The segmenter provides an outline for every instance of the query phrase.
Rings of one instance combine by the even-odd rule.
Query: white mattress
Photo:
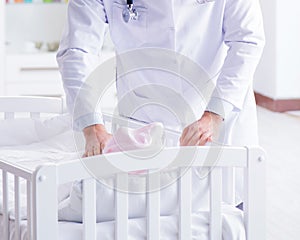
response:
[[[223,240],[246,240],[244,228],[242,222],[243,217],[241,211],[233,207],[227,206],[223,206]],[[192,240],[209,240],[209,212],[199,212],[192,215]],[[83,227],[81,223],[65,222],[59,222],[59,240],[82,240],[82,231]],[[178,225],[177,216],[165,216],[161,218],[161,225],[160,229],[161,233],[161,239],[173,240],[178,239]],[[130,240],[137,240],[146,239],[146,222],[144,218],[138,218],[136,219],[130,219],[129,222],[128,236]],[[113,220],[108,222],[97,223],[97,236],[99,240],[114,240],[114,224]],[[26,221],[21,221],[21,240],[28,240],[26,234],[27,234]],[[15,229],[15,225],[13,219],[10,222],[10,240],[14,239]],[[2,221],[4,216],[0,215],[0,236],[3,236]]]

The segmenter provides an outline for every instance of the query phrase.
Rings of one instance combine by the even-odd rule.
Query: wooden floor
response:
[[[267,240],[300,240],[300,116],[283,113],[275,113],[262,108],[258,108],[259,133],[261,146],[265,148],[268,156],[267,167],[267,186],[266,190],[267,194]]]

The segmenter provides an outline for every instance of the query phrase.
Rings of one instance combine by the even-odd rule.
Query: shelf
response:
[[[68,0],[6,0],[6,4],[9,5],[32,4],[63,4],[68,3]]]

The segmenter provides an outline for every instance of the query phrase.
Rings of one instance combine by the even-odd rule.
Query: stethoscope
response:
[[[138,13],[135,7],[134,8],[133,0],[127,0],[127,7],[123,10],[122,15],[125,22],[127,23],[131,20],[137,20],[138,18]]]

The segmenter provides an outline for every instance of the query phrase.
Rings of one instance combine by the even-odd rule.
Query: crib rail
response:
[[[264,213],[264,159],[263,161],[264,152],[258,148],[242,148],[224,147],[217,162],[204,160],[211,148],[207,147],[186,147],[181,149],[185,156],[189,156],[193,153],[197,153],[195,159],[192,163],[185,161],[179,161],[169,166],[175,167],[185,172],[180,179],[180,208],[179,231],[179,239],[191,239],[191,180],[191,167],[201,166],[210,168],[210,240],[218,240],[222,239],[222,220],[221,213],[222,191],[222,168],[227,167],[241,167],[245,169],[245,223],[247,235],[247,239],[255,240],[264,239],[265,218]],[[148,187],[152,187],[159,184],[159,171],[155,174],[150,174],[157,169],[167,166],[163,156],[173,156],[178,152],[180,148],[167,148],[151,159],[151,163],[143,160],[143,164],[139,164],[140,160],[125,154],[115,153],[107,155],[96,156],[84,159],[84,166],[80,160],[72,162],[55,165],[42,166],[35,174],[35,183],[36,199],[34,206],[34,217],[36,220],[34,227],[35,239],[57,239],[58,234],[57,225],[57,212],[52,209],[57,209],[56,200],[57,195],[52,195],[52,201],[48,200],[49,195],[49,191],[56,191],[57,184],[61,184],[75,180],[83,179],[83,190],[84,188],[83,207],[84,239],[92,240],[96,239],[96,218],[94,209],[95,203],[95,181],[91,176],[85,165],[91,164],[96,160],[100,169],[106,169],[106,171],[100,172],[98,177],[106,177],[110,175],[116,175],[116,187],[124,189],[128,183],[128,177],[127,172],[145,169],[149,169],[148,178]],[[126,207],[128,203],[128,196],[126,192],[116,191],[116,211],[115,216],[116,222],[115,235],[115,239],[120,240],[128,240],[128,210]],[[147,210],[148,214],[147,219],[148,239],[159,239],[160,234],[159,229],[159,192],[153,192],[148,194],[147,201]],[[119,167],[120,168],[108,168],[108,161]],[[123,169],[124,166],[125,171],[121,173],[119,169]],[[43,198],[47,195],[47,200]],[[53,205],[49,206],[50,201]]]
[[[175,156],[180,151],[184,151],[185,157],[195,153],[195,160],[191,163],[184,160],[169,166],[178,168],[184,173],[180,179],[180,204],[179,235],[180,239],[191,239],[191,233],[191,173],[189,167],[195,166],[212,167],[209,177],[210,177],[211,196],[210,201],[211,210],[210,223],[210,239],[221,239],[222,228],[221,217],[221,169],[225,167],[243,167],[245,171],[245,223],[248,239],[264,239],[265,218],[264,213],[264,152],[258,148],[241,148],[225,147],[215,151],[222,151],[217,162],[204,161],[211,147],[186,147],[181,149],[177,148],[169,148],[164,150],[150,160],[141,161],[129,155],[117,153],[87,158],[83,160],[86,165],[91,164],[96,161],[101,163],[101,168],[106,169],[97,177],[106,177],[110,175],[116,175],[117,188],[127,183],[127,174],[117,169],[124,169],[129,172],[148,168],[150,172],[168,165],[167,157]],[[13,174],[15,183],[15,204],[16,226],[20,225],[19,183],[19,179],[23,178],[27,180],[28,228],[28,239],[42,240],[58,238],[57,205],[57,185],[80,179],[83,179],[83,187],[84,191],[83,206],[84,239],[92,240],[96,238],[96,226],[95,203],[96,195],[95,191],[96,181],[91,176],[87,169],[80,160],[56,165],[44,165],[33,172],[0,160],[0,166],[2,170],[3,186],[3,196],[4,220],[8,222],[7,174]],[[128,210],[125,206],[128,202],[128,195],[123,192],[116,192],[116,239],[127,239],[128,223]],[[147,198],[148,204],[148,222],[147,226],[149,239],[159,239],[159,192],[149,193]],[[158,173],[148,175],[148,188],[159,185]],[[106,168],[109,162],[120,168]],[[5,229],[3,239],[8,239],[8,229]],[[20,239],[20,234],[17,230],[15,239]]]
[[[0,160],[0,168],[2,168],[4,221],[8,224],[7,174],[13,174],[15,185],[15,203],[16,227],[20,226],[20,219],[19,182],[21,177],[27,181],[27,191],[28,239],[41,240],[58,239],[57,190],[58,185],[80,179],[83,179],[83,239],[90,240],[96,239],[96,215],[94,210],[96,203],[96,180],[92,178],[86,167],[94,162],[101,163],[100,167],[107,170],[100,173],[98,177],[116,176],[116,187],[123,188],[128,184],[128,175],[118,169],[122,169],[126,172],[148,169],[148,189],[159,185],[159,172],[154,171],[168,165],[172,168],[178,168],[183,174],[179,180],[180,186],[179,192],[180,214],[178,230],[180,239],[191,239],[191,171],[190,167],[200,166],[211,168],[209,177],[210,181],[210,240],[221,240],[222,229],[221,212],[222,188],[222,168],[240,167],[245,169],[245,186],[244,217],[247,234],[247,239],[264,239],[265,227],[265,214],[264,203],[265,199],[264,186],[264,173],[265,167],[264,152],[259,148],[233,147],[224,147],[220,149],[216,147],[186,147],[182,148],[166,148],[148,161],[132,157],[138,155],[132,154],[113,153],[108,155],[103,155],[67,162],[57,165],[42,165],[34,172]],[[147,194],[147,219],[148,239],[159,239],[160,233],[159,201],[160,197],[159,191]],[[115,240],[128,239],[128,208],[124,207],[128,204],[128,195],[123,192],[116,191],[116,217]],[[182,150],[184,156],[195,156],[192,163],[184,159],[170,165],[167,160],[177,155]],[[212,148],[221,153],[217,162],[205,160]],[[3,239],[8,239],[8,229],[5,229]],[[20,239],[20,230],[15,233],[15,239]],[[111,168],[107,167],[110,162],[119,168]]]
[[[39,113],[55,113],[59,114],[63,113],[64,109],[64,102],[62,98],[56,97],[41,97],[35,96],[37,97],[29,96],[0,96],[0,112],[4,112],[8,119],[9,118],[13,118],[15,112],[25,112],[32,113],[33,117],[35,115],[39,115]]]

